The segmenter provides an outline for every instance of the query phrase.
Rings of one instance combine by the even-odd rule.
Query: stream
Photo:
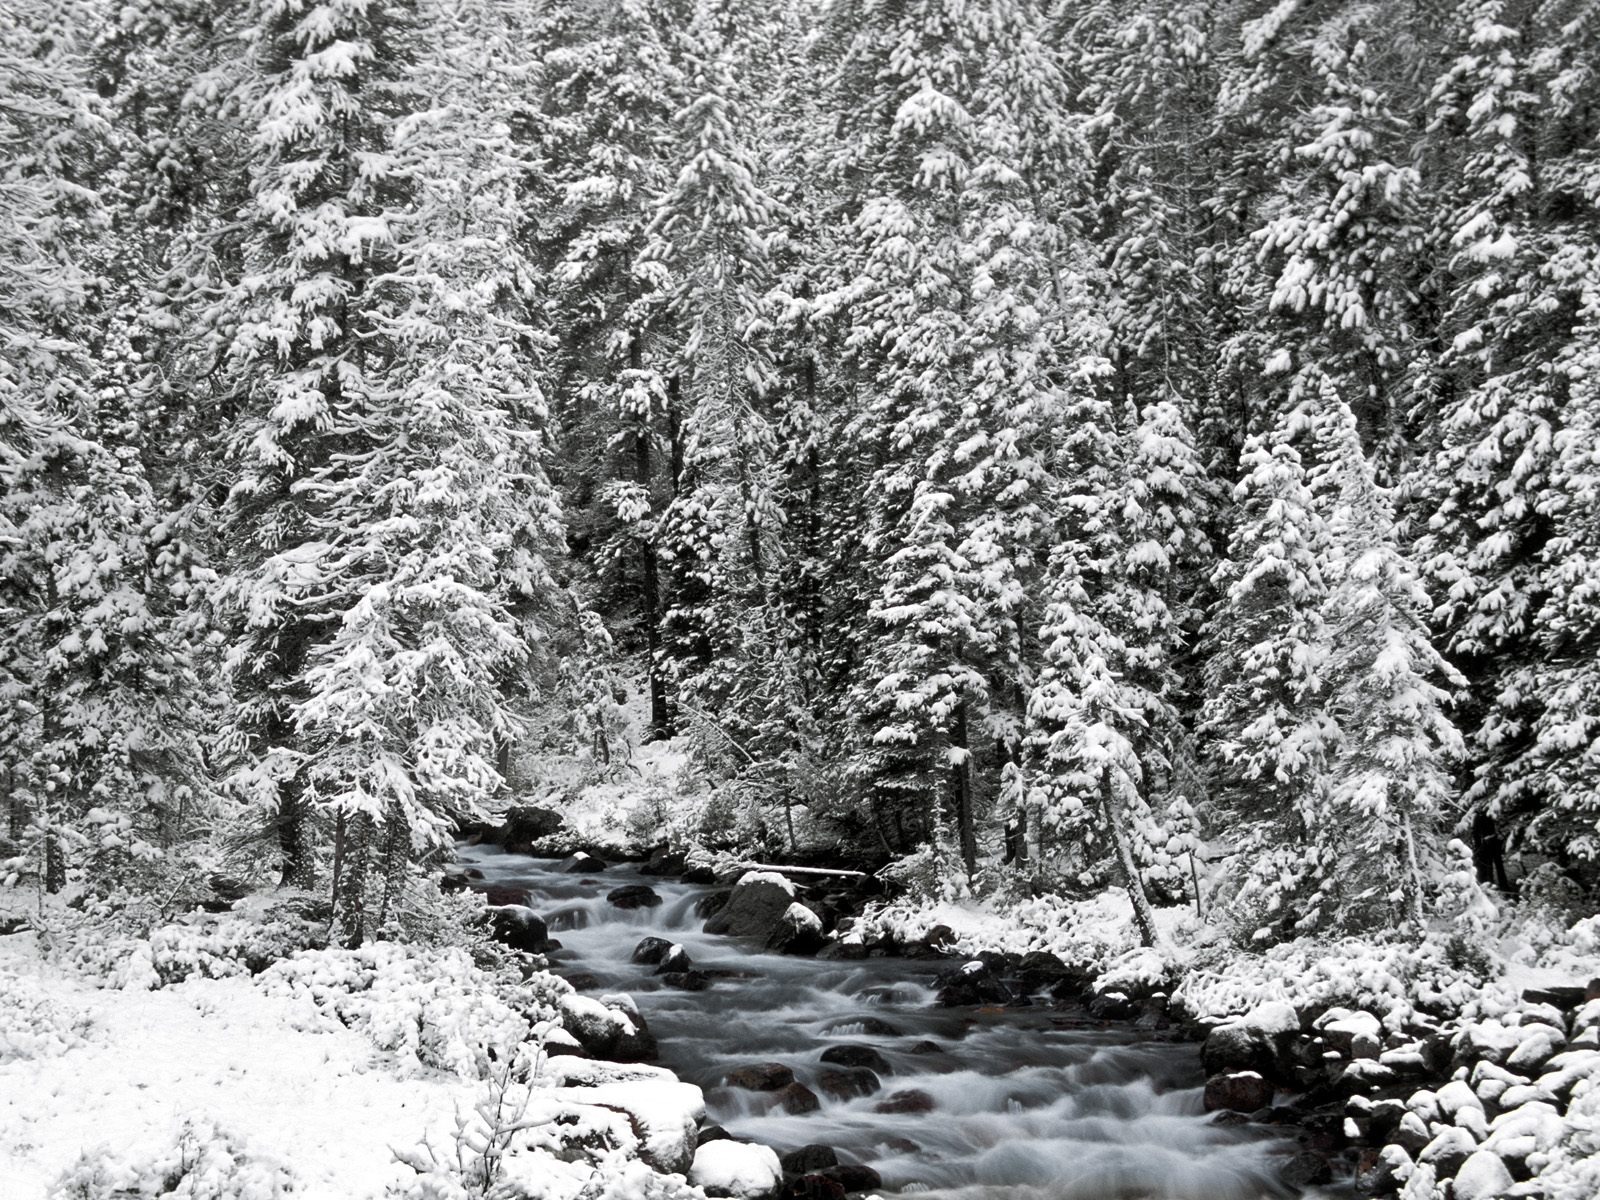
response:
[[[783,1153],[811,1143],[831,1146],[842,1161],[866,1164],[882,1174],[882,1194],[929,1196],[931,1200],[1269,1200],[1340,1193],[1292,1191],[1279,1181],[1280,1168],[1299,1147],[1279,1129],[1216,1122],[1203,1111],[1199,1053],[1194,1045],[1147,1040],[1129,1024],[1104,1028],[1081,1013],[1036,1009],[945,1009],[934,1006],[933,976],[952,962],[881,958],[834,962],[767,954],[734,938],[705,934],[693,906],[710,888],[642,876],[632,866],[612,867],[595,879],[554,873],[552,862],[474,846],[460,849],[460,861],[484,874],[476,886],[523,888],[564,947],[550,957],[561,974],[589,973],[602,991],[632,995],[660,1043],[660,1063],[705,1091],[708,1122]],[[835,1100],[818,1085],[823,1051],[840,1043],[872,1047],[888,1062],[880,1093]],[[722,1086],[730,1069],[769,1062],[783,1063],[821,1098],[821,1109],[800,1116],[771,1110],[771,1095]],[[699,993],[666,987],[650,967],[629,962],[633,949],[647,935],[682,944],[700,971],[729,973]],[[625,911],[608,904],[606,892],[633,882],[647,884],[663,898],[659,907]],[[932,1112],[877,1112],[886,1096],[914,1088],[933,1098]]]

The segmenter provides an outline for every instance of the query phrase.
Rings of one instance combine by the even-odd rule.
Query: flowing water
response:
[[[1297,1195],[1278,1181],[1279,1170],[1298,1147],[1275,1130],[1215,1123],[1202,1109],[1199,1057],[1194,1046],[1144,1040],[1128,1025],[1105,1029],[1077,1015],[1040,1008],[996,1011],[936,1008],[931,977],[950,963],[887,959],[846,962],[771,955],[735,939],[703,933],[693,905],[710,889],[642,876],[620,866],[589,879],[553,873],[553,863],[475,846],[461,850],[462,861],[484,872],[480,886],[523,887],[564,948],[551,956],[555,970],[594,975],[600,991],[632,994],[660,1043],[660,1062],[705,1090],[709,1121],[782,1153],[815,1142],[835,1148],[841,1162],[864,1163],[882,1173],[883,1192],[973,1200],[1272,1200]],[[890,1064],[876,1095],[847,1100],[830,1099],[817,1084],[823,1050],[844,1043],[871,1046]],[[782,1062],[821,1098],[820,1110],[797,1116],[772,1109],[771,1095],[722,1086],[727,1071],[764,1062]],[[700,993],[674,989],[629,957],[640,939],[654,935],[683,945],[699,970],[728,973]],[[605,901],[608,890],[645,882],[664,899],[659,907],[624,912]],[[935,1101],[932,1112],[879,1113],[876,1106],[901,1089],[919,1089]]]

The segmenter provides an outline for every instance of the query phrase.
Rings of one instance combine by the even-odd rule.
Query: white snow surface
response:
[[[775,1191],[782,1179],[780,1163],[775,1151],[765,1146],[718,1139],[700,1147],[696,1152],[689,1180],[713,1195],[729,1196],[744,1200],[765,1196]]]
[[[83,1040],[50,1055],[0,1061],[0,1134],[7,1200],[44,1200],[52,1184],[81,1154],[104,1149],[117,1157],[135,1157],[172,1138],[185,1119],[199,1117],[231,1131],[263,1156],[292,1164],[305,1196],[366,1198],[407,1180],[411,1172],[396,1162],[389,1146],[418,1143],[429,1133],[448,1125],[459,1103],[470,1107],[474,1085],[442,1073],[406,1076],[386,1069],[382,1053],[358,1031],[324,1027],[306,1029],[292,997],[268,994],[247,979],[196,979],[157,991],[98,990],[37,959],[30,934],[0,938],[0,970],[30,974],[58,1005],[79,1013],[88,1026]]]

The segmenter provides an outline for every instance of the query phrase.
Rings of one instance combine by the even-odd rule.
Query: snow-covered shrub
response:
[[[62,1053],[82,1043],[89,1026],[88,1017],[70,1006],[51,998],[36,980],[9,970],[0,971],[0,1065],[14,1060],[49,1057]]]
[[[253,909],[219,914],[197,914],[145,931],[142,922],[119,913],[57,909],[40,921],[40,935],[52,959],[111,986],[150,989],[171,985],[191,977],[218,978],[259,973],[272,963],[302,949],[325,943],[325,925],[307,917],[302,906],[291,901]]]
[[[309,1027],[337,1024],[356,1029],[411,1069],[437,1068],[470,1078],[486,1078],[498,1063],[508,1063],[529,1034],[532,1023],[556,1018],[555,996],[571,989],[553,976],[537,974],[526,983],[483,971],[463,949],[431,949],[388,942],[372,942],[356,950],[334,949],[304,951],[263,971],[258,982],[269,993],[295,999]]]
[[[104,1149],[85,1153],[54,1182],[47,1194],[47,1200],[192,1200],[205,1196],[223,1200],[280,1200],[305,1194],[293,1171],[286,1165],[251,1153],[238,1135],[202,1118],[186,1120],[168,1142],[138,1154],[118,1155]]]

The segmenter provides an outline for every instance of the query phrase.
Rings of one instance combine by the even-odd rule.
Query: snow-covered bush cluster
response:
[[[14,1060],[36,1058],[60,1054],[83,1042],[89,1024],[87,1018],[71,1006],[52,997],[39,981],[8,966],[0,971],[0,1065]]]
[[[52,959],[110,986],[150,989],[171,985],[192,977],[218,978],[259,973],[269,965],[301,949],[317,946],[325,941],[326,925],[310,920],[296,903],[276,903],[248,911],[213,914],[196,913],[145,932],[113,913],[80,912],[69,908],[55,908],[39,922],[41,937]]]
[[[405,1069],[437,1068],[468,1078],[485,1078],[497,1064],[509,1063],[536,1023],[556,1018],[558,997],[570,989],[554,976],[537,974],[524,983],[483,971],[463,949],[434,949],[378,941],[356,949],[306,950],[270,967],[259,976],[259,985],[269,993],[295,999],[308,1028],[331,1023],[361,1030],[378,1049],[392,1054]]]
[[[202,1196],[224,1200],[281,1200],[304,1195],[290,1166],[251,1152],[241,1136],[206,1119],[186,1119],[166,1142],[125,1156],[102,1149],[86,1153],[58,1178],[47,1194],[47,1200],[199,1200]]]

